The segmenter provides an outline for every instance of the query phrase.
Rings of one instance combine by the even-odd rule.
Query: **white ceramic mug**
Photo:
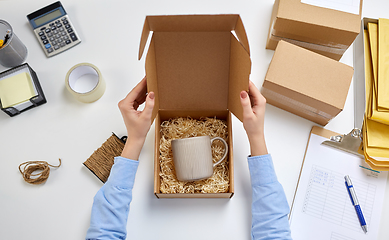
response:
[[[211,177],[213,173],[214,167],[221,163],[226,157],[228,152],[228,146],[225,140],[219,137],[212,138],[212,139],[208,136],[198,136],[200,137],[195,137],[179,139],[172,140],[173,159],[175,167],[177,178],[180,181],[194,181],[204,179]],[[225,147],[225,151],[223,157],[217,162],[213,164],[212,155],[212,151],[211,146],[214,140],[218,140],[222,141]]]

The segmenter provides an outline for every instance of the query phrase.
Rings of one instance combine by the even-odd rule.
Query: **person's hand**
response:
[[[249,85],[249,93],[243,90],[240,94],[241,103],[243,110],[243,125],[245,129],[250,143],[251,151],[251,156],[263,155],[267,154],[267,150],[264,135],[264,116],[265,112],[266,100],[259,91],[254,84],[250,80]]]
[[[121,112],[127,131],[128,137],[123,151],[121,156],[131,159],[136,160],[138,159],[146,137],[152,123],[152,113],[154,105],[154,92],[147,93],[146,76],[142,81],[137,84],[125,98],[118,103],[118,106]],[[144,103],[145,101],[146,103],[143,111],[139,111],[137,110],[140,105]]]

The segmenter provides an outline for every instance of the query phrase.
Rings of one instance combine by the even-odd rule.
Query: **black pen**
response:
[[[5,46],[7,42],[10,37],[11,30],[7,30],[6,33],[5,38],[4,36],[4,41],[3,46]]]

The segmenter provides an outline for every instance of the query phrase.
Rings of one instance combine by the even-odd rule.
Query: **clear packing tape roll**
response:
[[[99,69],[92,64],[88,63],[81,63],[72,67],[68,72],[66,76],[65,83],[66,87],[71,94],[78,100],[85,103],[91,103],[96,101],[103,96],[106,88],[106,84]]]

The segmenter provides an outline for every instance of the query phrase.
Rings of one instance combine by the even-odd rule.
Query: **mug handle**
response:
[[[226,158],[228,151],[228,146],[226,142],[223,138],[219,137],[214,137],[216,138],[212,138],[211,141],[211,146],[214,140],[218,140],[222,141],[225,147],[225,151],[223,157],[217,162],[213,164],[213,167],[217,166],[219,164]]]

